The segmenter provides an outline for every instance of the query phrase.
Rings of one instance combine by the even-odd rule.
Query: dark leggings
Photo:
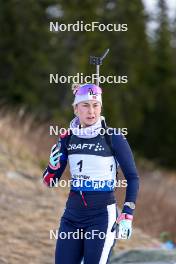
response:
[[[66,209],[61,221],[58,238],[57,240],[55,254],[55,264],[80,264],[83,259],[85,264],[107,264],[109,259],[110,254],[115,241],[115,231],[111,233],[111,229],[117,217],[116,204],[111,204],[102,209],[94,210],[90,211],[72,210]]]

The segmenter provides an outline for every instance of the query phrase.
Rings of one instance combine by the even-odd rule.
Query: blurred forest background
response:
[[[35,115],[37,122],[51,122],[60,125],[68,125],[73,115],[71,104],[73,99],[70,84],[49,84],[49,74],[75,75],[78,71],[88,75],[95,72],[95,67],[89,64],[89,55],[101,55],[107,47],[111,49],[101,70],[101,75],[128,75],[128,84],[103,84],[104,96],[104,113],[111,127],[127,127],[129,140],[137,155],[151,159],[158,164],[172,168],[176,167],[175,160],[176,136],[176,109],[175,105],[176,99],[176,16],[172,21],[168,18],[167,9],[167,2],[163,0],[158,0],[158,10],[156,16],[152,17],[145,12],[142,0],[100,0],[94,1],[86,0],[82,1],[78,0],[67,1],[59,0],[46,0],[38,1],[34,0],[22,1],[12,0],[4,1],[0,0],[0,35],[0,104],[1,110],[5,107],[15,110],[22,109],[26,113],[31,113]],[[128,32],[96,32],[49,32],[49,21],[59,21],[59,23],[74,23],[78,20],[88,23],[94,21],[106,24],[111,23],[116,24],[123,23],[128,24]],[[150,20],[154,20],[157,24],[157,29],[153,31],[146,29]]]
[[[175,16],[169,17],[167,9],[169,0],[156,0],[157,5],[154,13],[147,13],[142,0],[74,0],[70,1],[56,0],[0,0],[0,136],[1,140],[0,149],[0,213],[1,217],[0,226],[0,263],[25,264],[43,263],[48,264],[53,263],[55,240],[49,240],[49,230],[58,229],[58,218],[62,215],[69,190],[68,188],[47,188],[42,182],[42,173],[48,162],[50,148],[55,142],[57,136],[49,136],[49,125],[67,127],[73,116],[72,104],[73,98],[70,84],[49,84],[49,73],[68,76],[83,73],[88,76],[95,72],[95,66],[89,65],[89,55],[100,56],[108,47],[110,51],[100,70],[102,75],[128,76],[128,84],[102,84],[103,92],[103,113],[106,117],[107,123],[110,127],[128,128],[128,140],[135,155],[141,183],[137,207],[135,211],[134,231],[133,240],[117,242],[117,250],[140,248],[161,248],[176,247],[176,205],[175,201],[176,185],[176,165],[175,160],[176,138],[176,9]],[[73,32],[49,32],[49,26],[50,21],[68,24],[80,21],[87,23],[94,21],[106,24],[128,24],[128,32]],[[119,209],[123,203],[125,192],[124,188],[118,188],[116,195]],[[62,179],[70,179],[68,167],[64,174]],[[166,242],[171,243],[166,245],[160,242]],[[123,174],[118,175],[123,178]]]

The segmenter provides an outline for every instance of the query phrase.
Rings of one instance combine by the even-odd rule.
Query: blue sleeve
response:
[[[127,184],[125,202],[133,202],[135,203],[137,198],[139,187],[139,178],[134,159],[131,149],[128,143],[126,138],[122,135],[118,135],[112,135],[112,146],[114,151],[115,157],[118,162],[126,180],[127,180]],[[133,210],[127,206],[124,206],[122,212],[132,214]]]

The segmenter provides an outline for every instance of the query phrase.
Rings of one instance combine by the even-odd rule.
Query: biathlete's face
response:
[[[89,100],[87,101],[81,102],[77,104],[74,108],[75,113],[79,118],[81,124],[84,127],[92,125],[97,122],[101,114],[101,106],[100,102],[98,102],[93,100]]]

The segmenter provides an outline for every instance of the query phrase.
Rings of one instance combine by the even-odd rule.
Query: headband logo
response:
[[[89,94],[95,96],[98,94],[96,92],[94,93],[92,88],[89,88],[88,91]]]

